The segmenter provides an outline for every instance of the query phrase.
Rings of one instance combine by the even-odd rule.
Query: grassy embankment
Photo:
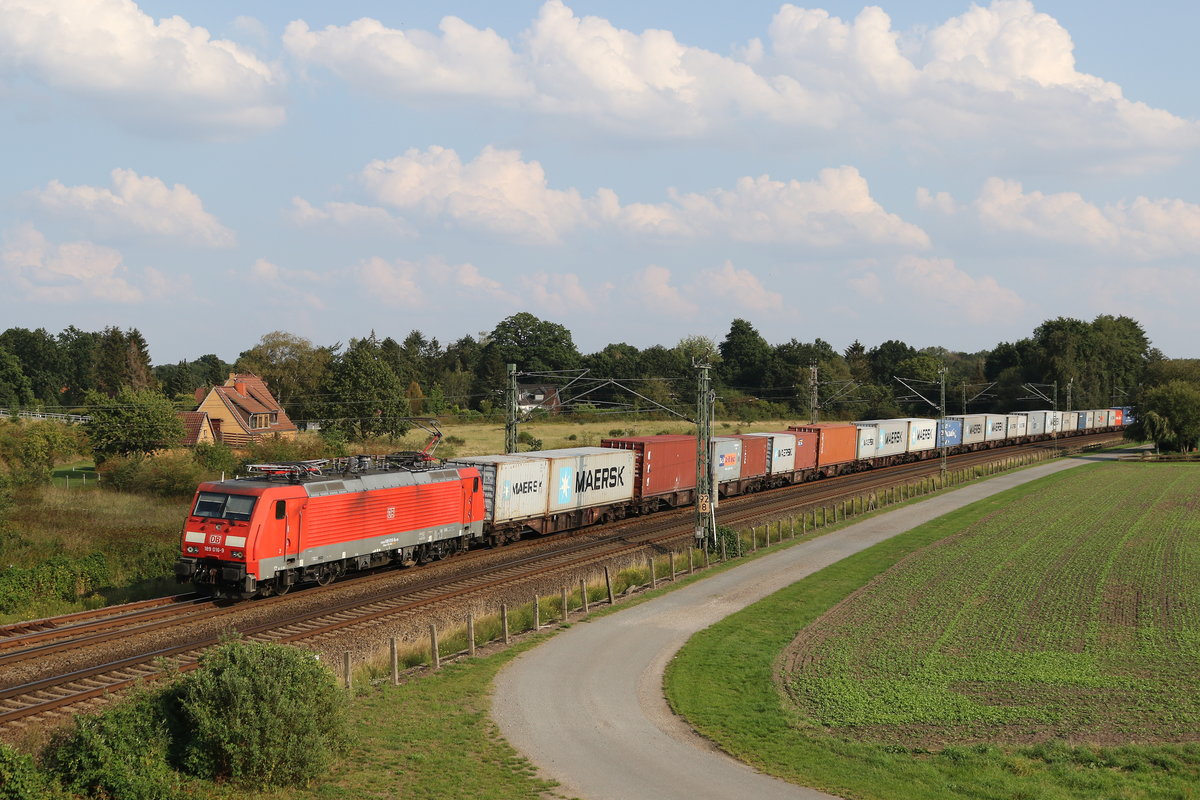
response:
[[[666,685],[671,702],[697,729],[760,770],[851,798],[1194,798],[1200,774],[1200,565],[1200,520],[1195,516],[1200,471],[1188,466],[1116,464],[1081,468],[985,500],[836,564],[697,635],[670,666]]]

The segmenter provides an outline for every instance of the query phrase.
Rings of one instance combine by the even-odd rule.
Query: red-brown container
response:
[[[813,469],[817,466],[817,460],[820,436],[818,432],[807,432],[796,429],[792,429],[786,432],[795,436],[794,455],[794,470],[798,472]]]
[[[608,438],[601,440],[601,447],[631,450],[635,453],[634,472],[634,497],[650,497],[694,488],[696,480],[697,437],[685,435],[654,435],[637,437]]]
[[[811,434],[815,433],[819,435],[817,455],[817,466],[821,468],[855,460],[856,456],[858,429],[856,425],[845,423],[817,423],[804,426],[789,426],[788,431]]]
[[[770,442],[767,438],[760,436],[752,436],[744,434],[738,434],[728,437],[742,440],[742,448],[741,479],[761,477],[767,474],[768,462],[768,449]]]

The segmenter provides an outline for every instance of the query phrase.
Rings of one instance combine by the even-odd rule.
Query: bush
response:
[[[30,567],[10,566],[0,571],[0,613],[10,613],[29,606],[39,599],[54,597],[70,602],[112,583],[111,569],[104,553],[92,553],[82,557],[59,555]]]
[[[47,795],[47,788],[45,778],[38,770],[32,758],[0,743],[0,800],[43,800]]]
[[[240,461],[231,448],[224,444],[203,442],[197,444],[193,450],[194,461],[209,473],[224,473],[230,476],[237,472],[240,466]]]
[[[304,785],[320,775],[346,743],[346,728],[342,695],[331,672],[306,651],[284,646],[234,641],[213,648],[201,656],[200,668],[181,680],[177,692],[181,723],[189,735],[183,743],[182,764],[189,773],[208,779],[232,779],[248,785]]]
[[[168,763],[171,745],[170,731],[161,704],[165,694],[141,690],[97,714],[77,717],[74,729],[53,737],[46,754],[47,768],[59,778],[67,790],[78,795],[133,800],[171,800],[179,796],[179,779]]]

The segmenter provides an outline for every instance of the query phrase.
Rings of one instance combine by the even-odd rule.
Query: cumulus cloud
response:
[[[502,283],[486,276],[475,266],[469,263],[465,263],[445,269],[438,270],[436,274],[449,276],[450,281],[456,290],[479,294],[490,299],[504,303],[515,304],[519,303],[519,296],[505,289]]]
[[[330,225],[343,228],[356,228],[361,227],[377,229],[403,236],[415,236],[415,231],[409,223],[380,207],[346,202],[328,202],[319,207],[314,206],[301,197],[293,197],[291,208],[284,213],[290,221],[299,226]]]
[[[1133,200],[1100,206],[1085,200],[1079,193],[1069,192],[1046,194],[1037,191],[1025,192],[1020,182],[991,177],[985,184],[976,203],[976,209],[983,224],[997,231],[1022,234],[1034,238],[1068,244],[1144,260],[1156,258],[1200,254],[1200,206],[1177,199],[1152,199],[1140,196]]]
[[[964,319],[985,322],[1010,320],[1022,312],[1025,304],[1016,292],[1000,285],[996,279],[990,276],[974,277],[956,266],[952,259],[906,256],[900,260],[895,269],[895,279],[916,301],[942,313],[949,312]]]
[[[181,183],[169,187],[159,178],[139,175],[131,169],[114,169],[112,173],[112,189],[85,185],[69,187],[54,179],[45,188],[32,192],[33,197],[46,208],[55,212],[85,220],[101,233],[114,234],[136,232],[178,239],[194,244],[211,247],[231,247],[236,243],[234,234],[203,208],[201,199]]]
[[[530,298],[536,306],[561,313],[580,312],[591,312],[603,303],[611,289],[608,285],[594,286],[587,289],[583,286],[578,275],[571,273],[554,273],[538,272],[533,274],[522,276],[521,283],[523,288],[522,296]]]
[[[322,282],[315,273],[305,270],[286,269],[277,264],[259,257],[251,266],[247,276],[250,282],[266,290],[260,296],[263,302],[275,307],[291,309],[305,308],[317,311],[323,310],[327,307],[320,290],[314,290],[313,286]]]
[[[783,306],[783,299],[781,294],[766,289],[756,275],[746,269],[735,268],[731,262],[727,261],[717,269],[704,270],[700,273],[698,285],[713,298],[725,301],[731,301],[737,307],[744,309],[763,312],[780,310]]]
[[[926,210],[935,210],[946,215],[955,215],[958,211],[958,205],[953,196],[946,192],[940,192],[934,193],[924,187],[919,187],[916,191],[916,202],[919,209]]]
[[[418,264],[400,259],[391,261],[378,257],[371,257],[350,270],[351,275],[358,283],[360,290],[370,295],[373,299],[392,305],[410,308],[419,308],[424,304],[425,294],[417,281],[421,271]]]
[[[120,252],[88,241],[53,243],[31,225],[25,224],[7,233],[0,255],[0,264],[16,297],[32,302],[69,303],[96,301],[131,304],[162,296],[167,290],[167,278],[159,271],[149,267],[133,277]]]
[[[729,56],[682,43],[667,30],[627,31],[598,16],[578,16],[560,0],[547,0],[527,30],[512,41],[447,16],[436,33],[391,29],[370,18],[313,32],[302,20],[289,24],[284,43],[301,63],[324,67],[366,91],[403,99],[418,96],[489,102],[578,120],[640,137],[681,138],[719,136],[757,122],[756,135],[785,135],[805,143],[837,136],[925,149],[938,140],[971,138],[1010,145],[1016,131],[1027,148],[1092,157],[1092,164],[1112,169],[1114,151],[1132,158],[1150,147],[1165,151],[1149,157],[1152,162],[1169,160],[1171,152],[1200,143],[1200,125],[1125,98],[1118,85],[1076,70],[1070,34],[1051,16],[1036,11],[1030,0],[995,0],[987,7],[976,6],[930,30],[898,32],[882,9],[869,6],[848,22],[821,10],[784,4],[769,23],[765,42],[755,39]]]
[[[822,170],[815,181],[778,181],[766,176],[740,178],[733,188],[697,193],[669,192],[667,202],[622,204],[614,190],[602,188],[589,198],[575,188],[553,189],[540,163],[522,160],[518,152],[487,147],[473,160],[465,163],[454,150],[434,146],[425,151],[413,150],[392,160],[371,162],[362,172],[362,180],[374,200],[424,217],[537,243],[556,243],[575,229],[610,227],[632,235],[663,239],[721,237],[744,242],[802,244],[818,247],[869,246],[929,247],[929,238],[923,230],[886,211],[871,197],[868,183],[853,166]],[[330,215],[297,198],[292,215],[305,220],[324,219]],[[357,207],[359,214],[368,214],[366,207]]]
[[[689,318],[698,312],[698,306],[684,296],[681,290],[672,285],[670,269],[655,265],[650,265],[634,276],[630,287],[632,296],[643,308],[657,315],[662,314]]]
[[[76,97],[120,125],[157,134],[224,136],[280,125],[285,115],[280,96],[282,73],[241,46],[225,40],[212,39],[208,31],[176,16],[155,21],[129,0],[0,0],[0,75],[29,77],[48,88]]]

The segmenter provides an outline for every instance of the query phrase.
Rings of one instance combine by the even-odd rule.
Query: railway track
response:
[[[0,731],[52,719],[161,674],[165,659],[179,672],[194,668],[201,652],[221,640],[220,634],[187,634],[192,623],[235,610],[253,609],[258,617],[285,609],[295,595],[268,598],[229,606],[187,594],[1,628],[0,638]],[[485,596],[556,573],[578,571],[650,548],[674,549],[690,540],[693,520],[690,510],[681,510],[626,521],[603,529],[555,536],[555,548],[511,546],[501,551],[481,551],[450,559],[462,568],[451,577],[436,567],[422,569],[422,578],[399,588],[387,586],[394,570],[368,575],[354,583],[369,588],[378,581],[379,588],[361,596],[321,604],[320,611],[285,612],[266,622],[238,624],[237,631],[248,640],[304,644],[318,649],[322,639],[356,628],[417,614],[466,598]],[[725,524],[749,526],[941,473],[940,461],[932,459],[722,501],[721,516]],[[177,626],[181,634],[169,645],[14,685],[3,679],[5,667],[68,649],[81,650],[76,660],[86,661],[89,646]],[[948,468],[958,470],[1009,458],[1031,449],[1044,448],[1045,444],[965,454],[948,459]],[[1113,434],[1074,438],[1071,446],[1080,448],[1113,441]],[[507,554],[501,563],[479,557],[486,552]]]

